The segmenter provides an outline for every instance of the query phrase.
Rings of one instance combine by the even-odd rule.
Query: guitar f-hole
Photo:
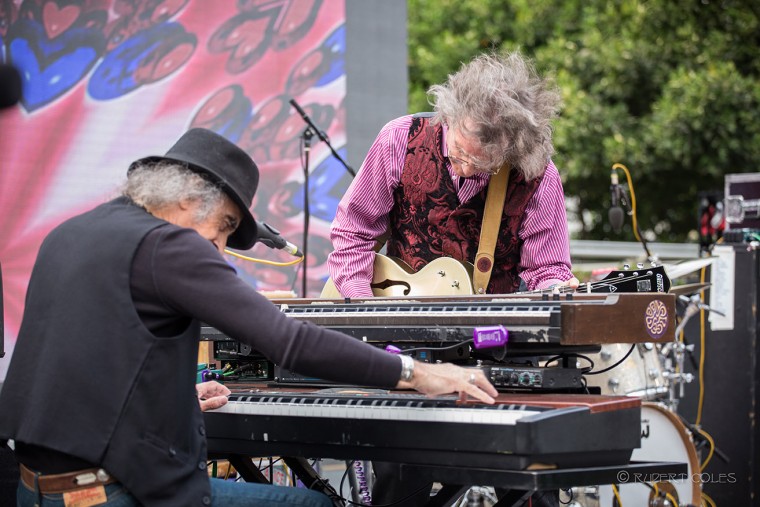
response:
[[[396,286],[400,286],[404,287],[403,295],[408,296],[411,290],[411,286],[408,282],[393,280],[386,279],[381,282],[372,284],[369,286],[373,289],[377,289],[384,290]]]

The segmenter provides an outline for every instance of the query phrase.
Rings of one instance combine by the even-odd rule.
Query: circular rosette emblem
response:
[[[669,322],[667,308],[663,302],[659,300],[652,300],[646,308],[645,317],[645,322],[647,331],[651,338],[656,339],[660,339],[667,330]]]

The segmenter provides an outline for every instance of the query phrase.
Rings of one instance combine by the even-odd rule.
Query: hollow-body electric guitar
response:
[[[475,294],[472,281],[473,265],[448,257],[436,258],[416,272],[410,266],[399,259],[375,253],[372,287],[374,297],[456,296],[465,296]],[[532,293],[551,292],[556,289],[562,292],[586,292],[603,293],[626,292],[668,292],[671,284],[662,266],[621,271],[612,271],[603,280],[583,284],[577,289],[562,287],[527,292]],[[327,299],[340,299],[341,297],[332,280],[328,280],[319,297]]]

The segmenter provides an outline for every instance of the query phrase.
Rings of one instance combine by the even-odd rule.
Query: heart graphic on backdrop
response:
[[[48,39],[45,28],[39,23],[31,20],[20,20],[11,27],[8,38],[8,58],[21,71],[23,91],[22,104],[27,111],[31,112],[51,102],[71,89],[86,76],[98,60],[105,47],[105,39],[101,32],[85,28],[70,29],[54,39]]]
[[[45,30],[49,39],[55,38],[72,26],[79,17],[81,10],[80,6],[74,5],[70,5],[60,8],[55,2],[49,2],[44,5],[42,13],[42,17]]]

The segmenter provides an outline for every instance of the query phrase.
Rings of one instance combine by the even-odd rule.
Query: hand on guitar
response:
[[[580,284],[579,280],[575,277],[565,281],[556,280],[549,288],[560,287],[568,287],[573,289],[577,289]]]
[[[409,381],[399,381],[397,388],[404,389],[414,389],[424,394],[431,396],[453,393],[459,393],[461,401],[465,401],[468,395],[484,403],[493,404],[498,393],[481,370],[471,368],[467,369],[448,363],[432,364],[415,361],[413,378]]]

